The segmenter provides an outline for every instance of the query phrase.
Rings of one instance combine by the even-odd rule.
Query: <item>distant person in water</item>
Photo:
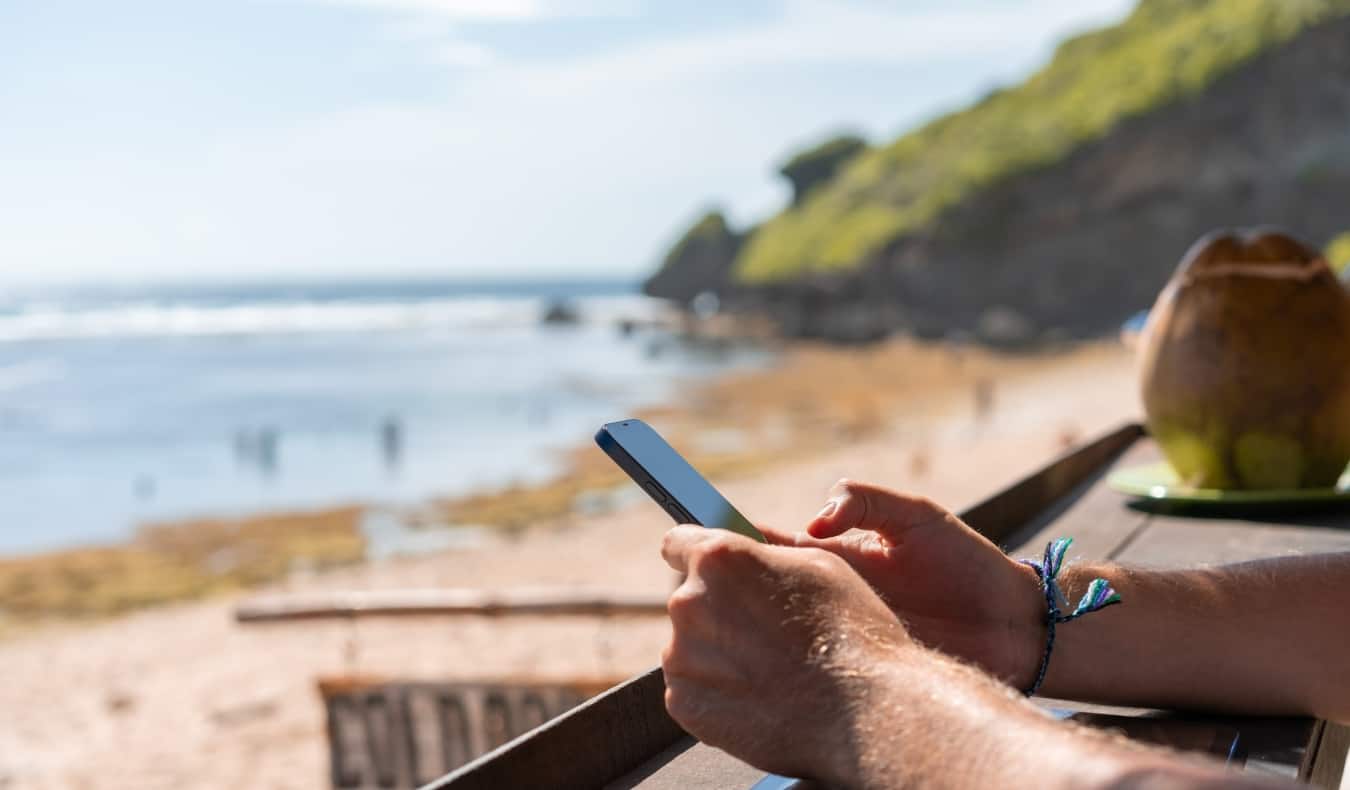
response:
[[[270,477],[276,473],[278,465],[278,448],[280,440],[280,431],[272,427],[264,427],[258,432],[256,450],[257,463],[264,475]]]
[[[271,427],[262,427],[255,432],[247,429],[240,429],[235,432],[232,444],[236,463],[244,465],[256,465],[265,476],[270,476],[276,472],[278,461],[278,448],[280,433],[278,429]]]
[[[1044,665],[1047,609],[1041,570],[1012,559],[948,511],[929,500],[843,480],[805,532],[794,534],[760,526],[772,546],[723,531],[682,525],[667,533],[661,551],[669,565],[688,576],[668,601],[674,636],[663,655],[668,711],[692,735],[765,770],[851,788],[1295,788],[1279,778],[1227,772],[1222,767],[1050,719],[1023,697],[1032,688],[1051,697],[1129,705],[1300,715],[1350,722],[1350,553],[1280,558],[1202,570],[1153,571],[1096,562],[1063,566],[1056,576],[1065,599],[1075,602],[1099,578],[1098,604],[1109,604],[1108,591],[1124,600],[1059,627],[1051,661]]]
[[[380,443],[382,455],[386,467],[390,469],[396,468],[401,461],[402,449],[402,429],[401,424],[397,418],[390,416],[383,421],[380,427]]]

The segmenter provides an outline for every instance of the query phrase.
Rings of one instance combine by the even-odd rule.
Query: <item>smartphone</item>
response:
[[[628,419],[603,425],[594,437],[602,450],[679,523],[692,523],[712,528],[725,529],[744,535],[762,543],[767,542],[763,535],[653,429],[642,420]],[[757,782],[750,790],[803,790],[811,785],[800,780],[769,774]]]
[[[640,419],[628,419],[604,424],[595,435],[596,442],[603,451],[679,523],[691,523],[711,528],[726,529],[766,543],[763,535],[653,429]]]

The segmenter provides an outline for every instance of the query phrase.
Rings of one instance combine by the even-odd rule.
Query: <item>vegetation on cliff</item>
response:
[[[662,269],[670,268],[689,255],[694,248],[724,243],[734,236],[723,214],[717,210],[710,210],[691,226],[670,250],[663,261]]]
[[[859,137],[850,134],[833,138],[795,155],[779,168],[779,172],[791,183],[793,190],[792,205],[799,205],[811,192],[814,188],[828,182],[842,166],[866,149],[867,143]]]
[[[1116,25],[1073,38],[1060,45],[1050,63],[1018,86],[992,93],[973,106],[933,121],[887,145],[866,150],[847,160],[829,180],[811,184],[801,200],[756,229],[734,257],[733,278],[748,285],[790,280],[806,273],[854,269],[895,239],[923,230],[939,216],[981,189],[1013,174],[1054,163],[1084,144],[1103,136],[1121,121],[1198,94],[1221,75],[1317,22],[1350,13],[1350,0],[1142,0],[1128,18]]]
[[[670,250],[657,273],[648,280],[645,289],[648,293],[679,301],[689,302],[702,291],[717,291],[731,276],[730,268],[744,243],[744,237],[731,229],[722,213],[713,209],[707,212],[692,226]]]

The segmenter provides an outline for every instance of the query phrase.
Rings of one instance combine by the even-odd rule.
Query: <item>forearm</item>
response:
[[[932,660],[907,663],[883,669],[854,722],[853,740],[857,747],[856,774],[843,777],[843,785],[871,790],[914,787],[943,788],[1128,788],[1285,788],[1285,783],[1233,773],[1208,760],[1186,757],[1124,740],[1120,737],[1055,720],[982,673],[935,655]]]
[[[1073,600],[1095,576],[1107,578],[1120,593],[1124,603],[1058,627],[1054,652],[1042,691],[1046,696],[1127,704],[1278,714],[1310,714],[1340,720],[1350,719],[1350,672],[1345,661],[1350,652],[1350,554],[1282,558],[1202,570],[1148,571],[1109,565],[1071,565],[1060,575],[1065,594]]]

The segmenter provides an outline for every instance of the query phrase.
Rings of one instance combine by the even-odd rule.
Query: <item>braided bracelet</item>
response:
[[[1121,602],[1121,597],[1104,578],[1094,578],[1076,608],[1068,616],[1061,613],[1060,602],[1063,597],[1056,578],[1063,566],[1065,555],[1072,542],[1072,538],[1060,538],[1047,544],[1043,561],[1024,559],[1018,561],[1034,569],[1039,579],[1046,603],[1046,643],[1034,682],[1024,693],[1029,697],[1037,693],[1045,679],[1055,642],[1056,626],[1076,619],[1087,614]]]

